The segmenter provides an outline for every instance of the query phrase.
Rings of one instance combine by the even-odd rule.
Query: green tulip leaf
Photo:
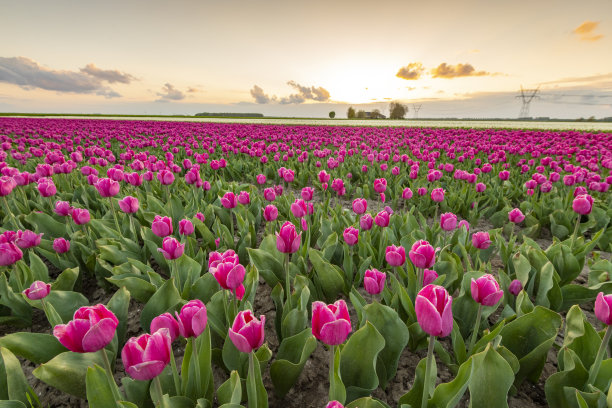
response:
[[[284,397],[297,380],[303,369],[308,359],[317,346],[316,339],[312,336],[310,328],[305,330],[291,337],[284,338],[280,345],[275,361],[271,364],[270,371],[271,380],[274,386],[275,394],[280,398]]]
[[[181,300],[180,294],[174,284],[174,279],[170,277],[163,285],[149,300],[143,308],[140,321],[142,329],[148,332],[150,328],[151,321],[157,316],[166,312],[172,311]]]
[[[19,401],[25,404],[28,402],[27,395],[30,389],[22,369],[19,361],[9,349],[0,346],[0,398],[2,399]]]
[[[8,349],[13,353],[30,361],[36,364],[41,364],[47,362],[59,354],[65,352],[66,348],[52,335],[42,333],[24,332],[19,332],[6,335],[0,338],[0,347],[4,347]]]
[[[476,407],[484,406],[503,407],[508,407],[507,399],[507,395],[514,382],[514,373],[512,368],[508,362],[489,344],[483,352],[473,355],[472,371],[469,385],[470,397],[470,405]]]

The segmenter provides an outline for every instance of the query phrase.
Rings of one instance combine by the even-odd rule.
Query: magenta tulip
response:
[[[484,231],[480,231],[482,232],[477,232],[472,235],[472,244],[475,248],[480,249],[485,249],[489,248],[489,247],[492,242],[490,239],[489,233]]]
[[[174,260],[179,258],[184,254],[185,245],[180,243],[176,238],[167,236],[163,239],[162,244],[162,248],[158,248],[158,251],[162,253],[164,257],[168,260]]]
[[[603,323],[609,326],[612,326],[612,294],[603,295],[605,293],[601,292],[596,296],[595,307],[595,316]]]
[[[365,289],[369,294],[374,295],[381,293],[383,291],[386,279],[386,274],[375,269],[367,270],[365,271],[363,284]]]
[[[312,302],[312,334],[324,343],[333,346],[341,344],[345,341],[348,335],[352,330],[347,306],[344,300],[339,300],[332,304],[328,305],[319,301]]]
[[[238,202],[237,199],[236,195],[232,192],[228,192],[220,199],[222,206],[228,209],[232,209],[236,207]]]
[[[237,199],[240,204],[244,205],[248,205],[250,202],[250,196],[248,192],[246,191],[241,191],[239,194]]]
[[[150,332],[154,333],[161,329],[167,329],[172,343],[179,335],[179,326],[177,320],[171,314],[166,312],[153,318],[150,325]]]
[[[127,196],[123,198],[124,199],[118,201],[119,206],[121,210],[125,213],[129,214],[136,213],[139,209],[139,202],[137,198],[131,196]]]
[[[425,269],[423,275],[423,286],[426,286],[432,283],[437,279],[439,275],[438,274],[435,270],[429,269]]]
[[[425,240],[421,240],[414,243],[409,253],[410,260],[416,268],[431,268],[435,262],[435,251],[433,247]]]
[[[65,239],[61,237],[55,239],[52,245],[53,249],[59,254],[62,254],[68,252],[70,248],[70,242]]]
[[[101,197],[112,197],[116,196],[119,192],[120,186],[118,182],[113,180],[109,178],[101,178],[96,181],[95,186]]]
[[[181,309],[180,313],[176,313],[179,330],[180,335],[185,338],[198,337],[205,330],[207,322],[207,311],[206,307],[202,301],[198,299],[194,299],[185,304]]]
[[[252,310],[245,310],[238,313],[228,333],[230,339],[236,348],[243,353],[249,353],[261,347],[264,341],[265,316],[261,315],[259,320],[254,316]]]
[[[440,202],[444,201],[444,199],[445,191],[441,188],[436,188],[432,190],[431,195],[431,199],[435,202]]]
[[[516,224],[521,223],[525,218],[524,214],[523,214],[519,208],[515,208],[509,212],[508,215],[509,221]]]
[[[422,330],[432,336],[443,337],[449,335],[453,327],[452,304],[452,298],[443,286],[434,285],[430,284],[421,289],[416,298],[415,305],[415,309],[417,320]]]
[[[156,215],[152,223],[151,228],[153,233],[157,236],[162,238],[172,234],[173,230],[172,220],[170,217],[164,216]]]
[[[265,207],[263,213],[264,218],[266,222],[270,222],[276,220],[278,216],[278,211],[277,207],[271,204]]]
[[[367,231],[371,229],[375,220],[372,217],[369,213],[363,215],[360,219],[360,228],[365,231]]]
[[[477,279],[471,279],[471,286],[470,286],[472,298],[478,303],[484,306],[493,306],[497,304],[503,295],[503,293],[498,283],[493,276],[489,274],[485,274]]]
[[[334,400],[329,402],[328,403],[325,408],[346,408],[339,402]]]
[[[246,272],[244,267],[240,263],[235,263],[231,262],[223,262],[219,263],[214,267],[209,270],[223,289],[229,290],[233,293],[235,293],[237,297],[241,299],[245,292],[245,289],[243,283]]]
[[[192,222],[188,219],[182,219],[179,223],[179,234],[184,236],[191,235],[194,233],[194,226]]]
[[[406,187],[402,192],[402,197],[404,200],[408,200],[412,198],[413,197],[413,193],[411,189],[408,187]]]
[[[31,300],[37,300],[45,298],[50,292],[51,285],[41,281],[36,281],[32,282],[31,286],[23,291],[23,294]]]
[[[577,196],[573,201],[572,205],[573,211],[579,214],[583,215],[587,215],[591,213],[593,205],[593,197],[588,194],[583,194]]]
[[[385,258],[388,264],[392,267],[399,267],[403,265],[406,261],[406,257],[405,250],[403,246],[398,246],[392,245],[386,247]]]
[[[76,225],[82,225],[87,224],[90,220],[90,214],[88,210],[86,209],[77,208],[73,208],[71,214],[73,220]]]
[[[381,178],[379,179],[375,179],[374,184],[374,190],[378,193],[383,193],[386,191],[387,185],[387,181],[385,178]]]
[[[279,232],[276,233],[277,240],[276,245],[279,252],[291,254],[297,252],[301,244],[301,233],[297,234],[296,228],[290,221],[286,221],[281,227]]]
[[[110,343],[114,337],[116,329],[119,323],[117,317],[102,304],[92,306],[87,306],[79,308],[74,314],[74,318],[67,324],[56,325],[53,330],[53,334],[59,341],[63,345],[71,351],[79,353],[90,352],[95,352],[102,349]]]
[[[450,231],[454,230],[457,226],[457,216],[452,213],[449,212],[441,214],[440,219],[440,224],[441,228],[445,231]]]
[[[343,237],[346,243],[350,246],[352,246],[358,243],[359,239],[359,232],[356,228],[352,227],[349,227],[344,230]]]
[[[19,247],[13,242],[0,243],[0,266],[7,266],[12,265],[18,261],[23,258],[23,254]]]
[[[382,211],[381,211],[375,216],[374,221],[379,227],[388,227],[390,220],[390,216],[388,212],[384,210]]]
[[[57,215],[62,216],[67,216],[71,214],[72,208],[69,202],[65,201],[58,201],[55,203],[55,207],[54,211]]]
[[[34,247],[40,245],[41,239],[44,234],[43,233],[37,234],[35,232],[28,230],[18,230],[17,233],[17,238],[15,242],[18,247],[22,249],[26,249]]]
[[[276,196],[275,190],[272,188],[267,188],[265,189],[264,190],[264,199],[267,201],[271,202],[275,200]]]
[[[516,279],[510,283],[510,284],[508,289],[511,294],[515,296],[519,296],[517,295],[522,291],[523,287],[523,286],[520,280]]]
[[[301,196],[304,201],[312,201],[314,196],[314,189],[311,187],[304,187],[301,191]]]
[[[214,251],[209,254],[209,259],[208,263],[209,271],[211,271],[215,268],[221,263],[230,262],[235,265],[239,264],[239,259],[238,255],[234,251],[230,249],[222,253]]]
[[[136,380],[145,381],[150,380],[158,376],[170,362],[171,348],[171,339],[167,329],[162,329],[150,334],[143,334],[138,337],[131,337],[125,344],[122,350],[121,355],[123,365],[127,374]]]
[[[353,201],[352,205],[353,211],[358,215],[364,214],[367,210],[367,200],[363,198],[357,198]]]

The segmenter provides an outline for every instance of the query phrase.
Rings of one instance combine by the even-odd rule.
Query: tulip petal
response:
[[[253,349],[251,345],[245,336],[230,329],[228,332],[230,339],[239,351],[246,353],[250,353]]]
[[[207,309],[203,308],[193,315],[191,323],[193,332],[196,338],[205,330],[207,323]]]
[[[90,325],[88,321],[80,319],[70,321],[68,324],[55,325],[53,333],[61,344],[71,351],[80,353],[84,352],[82,344],[82,340],[89,329]]]
[[[329,322],[336,320],[335,316],[329,309],[325,303],[318,301],[312,302],[312,333],[317,339],[321,339],[320,337],[321,329],[323,325]]]
[[[149,380],[154,378],[158,376],[164,369],[167,363],[160,361],[148,361],[128,367],[126,371],[131,377],[137,380]]]
[[[423,296],[417,295],[415,303],[415,311],[417,316],[417,320],[423,331],[433,336],[439,336],[442,332],[442,319],[434,304],[431,303],[428,299]]]
[[[493,306],[497,304],[503,295],[503,291],[499,290],[501,291],[494,292],[488,295],[483,299],[482,300],[482,304],[485,306]]]
[[[329,345],[338,345],[343,343],[346,339],[352,328],[350,324],[347,320],[342,319],[338,319],[338,320],[324,324],[320,331],[321,338],[320,340]]]
[[[91,328],[85,335],[82,341],[84,352],[94,352],[102,349],[111,342],[115,334],[117,325],[111,318],[104,318]]]

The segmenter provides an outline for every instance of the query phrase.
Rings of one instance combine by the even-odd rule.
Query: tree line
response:
[[[385,118],[385,116],[381,113],[379,109],[375,109],[369,113],[363,110],[356,111],[352,106],[348,108],[347,115],[348,119],[363,119],[367,118],[376,119]],[[391,102],[389,106],[389,119],[404,119],[408,111],[408,107],[398,102]]]

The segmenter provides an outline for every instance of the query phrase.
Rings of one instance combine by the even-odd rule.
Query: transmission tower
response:
[[[539,86],[535,89],[524,89],[521,85],[520,94],[515,97],[520,98],[522,103],[521,112],[520,110],[519,119],[524,118],[529,118],[529,109],[531,101],[535,98],[540,98],[536,95],[539,91]]]
[[[414,119],[418,119],[418,113],[421,108],[422,108],[422,104],[416,105],[418,104],[413,104],[413,110],[414,114],[413,115]]]

